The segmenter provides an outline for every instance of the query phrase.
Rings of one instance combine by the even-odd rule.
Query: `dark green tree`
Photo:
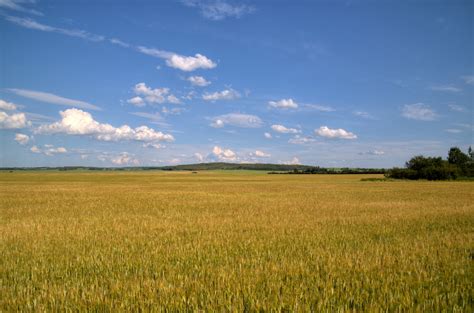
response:
[[[470,161],[470,157],[464,153],[457,147],[452,147],[449,152],[448,157],[448,162],[451,164],[458,166],[459,168],[463,168],[468,161]]]

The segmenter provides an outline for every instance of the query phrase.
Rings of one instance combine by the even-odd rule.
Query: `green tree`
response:
[[[448,161],[449,163],[457,166],[460,168],[464,167],[465,164],[469,161],[470,161],[470,157],[464,153],[457,147],[452,147],[449,152],[448,157]]]

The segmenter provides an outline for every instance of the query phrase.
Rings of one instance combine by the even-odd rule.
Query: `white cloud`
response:
[[[110,40],[109,38],[109,42],[116,45],[126,48],[129,48],[130,46],[129,44],[124,42],[120,40],[115,38],[111,38]]]
[[[51,124],[41,125],[36,131],[37,133],[46,134],[56,134],[54,133],[73,135],[87,135],[92,136],[98,140],[105,141],[113,141],[132,140],[146,142],[166,141],[170,142],[174,141],[173,135],[160,132],[146,126],[141,126],[136,128],[132,128],[128,125],[124,125],[117,128],[109,124],[103,124],[95,121],[90,113],[77,109],[69,109],[60,112],[62,119],[59,121]]]
[[[280,99],[282,100],[274,101],[270,101],[268,102],[269,106],[274,108],[289,109],[294,109],[298,108],[298,104],[292,99]]]
[[[237,158],[236,154],[231,150],[229,149],[224,149],[218,146],[214,146],[213,151],[212,149],[212,154],[216,157],[221,161],[235,161]]]
[[[17,106],[14,104],[10,102],[5,101],[1,99],[0,100],[0,109],[5,110],[12,110],[12,111],[17,109]]]
[[[189,76],[187,80],[194,86],[204,87],[209,85],[212,83],[209,81],[207,81],[204,77],[200,76]]]
[[[459,112],[465,112],[466,110],[466,108],[462,106],[454,104],[450,104],[448,105],[451,110]]]
[[[163,106],[161,112],[165,115],[178,115],[182,113],[185,109],[183,108],[173,108],[169,109],[165,106]]]
[[[283,162],[283,164],[292,165],[299,165],[301,164],[300,160],[296,157],[293,157],[292,160]]]
[[[271,126],[272,130],[279,133],[292,134],[300,133],[301,131],[297,129],[292,128],[288,128],[282,125],[280,125],[276,124],[278,125],[273,125]]]
[[[204,156],[200,153],[194,153],[194,155],[195,159],[199,162],[203,162],[204,160]]]
[[[445,129],[446,132],[454,134],[460,133],[463,131],[459,129]]]
[[[209,125],[212,127],[221,128],[227,125],[244,128],[256,128],[260,127],[263,123],[261,119],[258,116],[245,114],[235,113],[228,114],[222,115],[212,118],[213,122]]]
[[[32,19],[28,18],[23,18],[11,16],[6,16],[6,20],[10,22],[25,28],[37,30],[47,32],[52,32],[74,37],[82,38],[83,39],[96,42],[103,41],[105,37],[87,32],[87,31],[75,29],[67,29],[55,27],[39,23]]]
[[[271,157],[271,155],[260,150],[256,150],[253,154],[252,152],[251,155],[252,157],[265,158]]]
[[[137,96],[132,98],[131,98],[127,100],[127,103],[131,104],[137,107],[142,107],[146,105],[144,101],[141,97]]]
[[[208,19],[216,21],[222,20],[229,17],[238,18],[242,17],[244,15],[252,13],[255,11],[255,7],[244,4],[235,5],[228,2],[224,0],[182,0],[182,3],[190,7],[195,7],[199,9],[202,16]]]
[[[374,118],[370,113],[362,111],[354,111],[353,114],[359,117],[367,119],[374,119]]]
[[[13,139],[21,145],[25,145],[29,142],[30,138],[29,136],[24,134],[18,133],[15,134],[15,139]]]
[[[313,137],[309,136],[305,136],[295,135],[294,137],[289,139],[288,142],[292,144],[307,144],[312,143],[316,141]]]
[[[53,94],[44,92],[29,90],[21,89],[17,89],[13,88],[8,90],[20,96],[38,101],[48,103],[59,105],[68,106],[84,109],[97,110],[102,110],[99,107],[89,103],[83,101],[66,98]]]
[[[457,93],[462,91],[462,89],[451,85],[440,85],[438,86],[432,86],[428,89],[430,89],[434,91],[446,92],[450,92]]]
[[[268,132],[265,132],[264,135],[264,137],[268,139],[272,139],[272,134]]]
[[[465,76],[460,77],[463,79],[465,83],[470,85],[474,85],[474,75],[469,75]]]
[[[53,145],[47,144],[42,147],[44,148],[39,148],[39,147],[35,145],[30,148],[30,151],[34,153],[43,154],[49,156],[53,156],[56,154],[63,154],[68,152],[66,148],[62,147],[57,147],[56,149]]]
[[[0,111],[0,129],[18,129],[23,128],[30,125],[32,123],[27,120],[25,113],[20,113],[12,114],[10,115],[4,112]]]
[[[140,117],[148,119],[153,122],[155,123],[159,123],[163,122],[164,119],[163,118],[160,114],[159,112],[152,113],[144,112],[130,112],[130,114]]]
[[[326,126],[321,126],[320,128],[315,130],[314,133],[322,137],[333,139],[356,139],[357,137],[354,133],[346,131],[347,130],[341,129],[331,129]]]
[[[148,148],[161,149],[165,148],[165,146],[161,144],[157,143],[144,143],[143,146],[144,148]]]
[[[425,121],[432,121],[436,119],[437,115],[434,110],[432,110],[430,106],[423,103],[416,103],[414,104],[404,105],[403,109],[402,110],[402,116],[406,118],[411,119]]]
[[[116,156],[104,156],[100,159],[103,161],[109,161],[116,165],[139,165],[139,161],[127,152],[123,152]]]
[[[370,150],[370,151],[358,153],[361,155],[369,155],[380,156],[385,154],[385,152],[381,150]]]
[[[142,46],[138,46],[137,51],[148,55],[166,60],[166,64],[170,67],[175,68],[188,72],[193,71],[199,69],[210,69],[214,68],[218,65],[210,59],[203,55],[198,53],[193,56],[185,56],[177,54],[173,52],[166,51],[153,48],[149,48]]]
[[[28,1],[8,0],[0,0],[0,8],[4,8],[17,11],[19,12],[42,16],[44,14],[34,9],[29,9],[24,7],[23,4],[32,4],[35,2],[33,1]]]
[[[171,94],[169,88],[157,88],[153,89],[149,87],[144,83],[139,83],[134,86],[133,91],[137,96],[126,101],[136,106],[144,106],[146,102],[152,104],[159,103],[157,104],[168,103],[179,104],[180,100],[175,96]]]
[[[31,147],[30,150],[31,152],[36,153],[41,153],[40,149],[35,145]]]
[[[303,107],[310,110],[314,110],[324,112],[331,112],[336,111],[335,109],[329,106],[322,105],[316,104],[304,104]]]
[[[240,94],[236,91],[232,89],[227,89],[220,92],[209,93],[205,93],[202,97],[204,100],[209,101],[228,100],[233,100],[239,98],[240,98]]]

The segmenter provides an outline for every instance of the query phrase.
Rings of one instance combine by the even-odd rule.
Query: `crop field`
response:
[[[361,181],[361,178],[382,177],[377,175],[270,175],[254,172],[140,172],[0,172],[0,311],[219,311],[332,311],[439,311],[472,312],[474,308],[474,182],[383,181]]]

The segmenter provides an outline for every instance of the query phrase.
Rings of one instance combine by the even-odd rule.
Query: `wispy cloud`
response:
[[[107,39],[110,43],[125,48],[129,48],[147,55],[159,58],[164,59],[169,67],[175,68],[184,71],[188,72],[200,69],[211,69],[217,67],[216,63],[204,55],[198,53],[193,56],[186,56],[164,50],[142,46],[133,46],[117,38],[110,38],[108,39],[104,36],[90,33],[84,30],[61,28],[40,23],[30,18],[24,18],[12,16],[5,16],[6,20],[19,26],[30,29],[46,32],[51,32],[79,38],[95,42],[103,41]]]
[[[286,109],[296,109],[298,108],[298,104],[292,99],[291,98],[287,99],[283,99],[276,101],[270,101],[268,102],[269,106],[273,108]]]
[[[73,29],[68,29],[50,26],[48,25],[39,23],[32,19],[28,18],[23,18],[12,16],[6,16],[6,20],[10,22],[25,28],[47,32],[52,32],[61,34],[73,37],[76,37],[95,42],[102,41],[106,38],[100,35],[93,34],[83,30]]]
[[[439,85],[435,86],[430,86],[429,89],[435,91],[443,92],[447,92],[458,93],[462,91],[462,89],[451,85]]]
[[[462,76],[461,79],[463,79],[465,83],[465,84],[474,85],[474,75],[469,75],[465,76]]]
[[[402,116],[409,119],[424,121],[431,121],[436,120],[438,116],[434,110],[428,105],[423,103],[414,103],[416,104],[411,104],[405,105],[402,109]]]
[[[352,113],[356,116],[366,119],[374,119],[376,118],[369,113],[364,111],[355,111]]]
[[[60,96],[51,93],[22,89],[11,88],[7,90],[19,96],[31,99],[42,102],[54,104],[58,105],[74,107],[83,109],[96,110],[101,110],[101,108],[95,105],[83,101],[71,99]]]
[[[257,128],[262,126],[263,122],[258,116],[238,113],[231,113],[214,117],[210,126],[216,128],[221,128],[228,125],[231,126],[245,128]]]
[[[453,104],[448,104],[449,108],[453,111],[460,112],[466,112],[466,108],[464,106]]]
[[[198,8],[202,16],[208,19],[212,20],[217,21],[225,19],[229,17],[235,18],[239,18],[247,14],[253,13],[256,9],[252,6],[244,4],[232,4],[231,2],[223,0],[182,0],[181,2],[185,5],[189,7],[193,7]]]
[[[9,0],[0,0],[0,8],[3,8],[20,12],[25,13],[41,16],[43,15],[43,13],[33,9],[29,9],[24,6],[24,4],[28,4],[28,2],[27,1]],[[34,3],[30,1],[29,3]]]

